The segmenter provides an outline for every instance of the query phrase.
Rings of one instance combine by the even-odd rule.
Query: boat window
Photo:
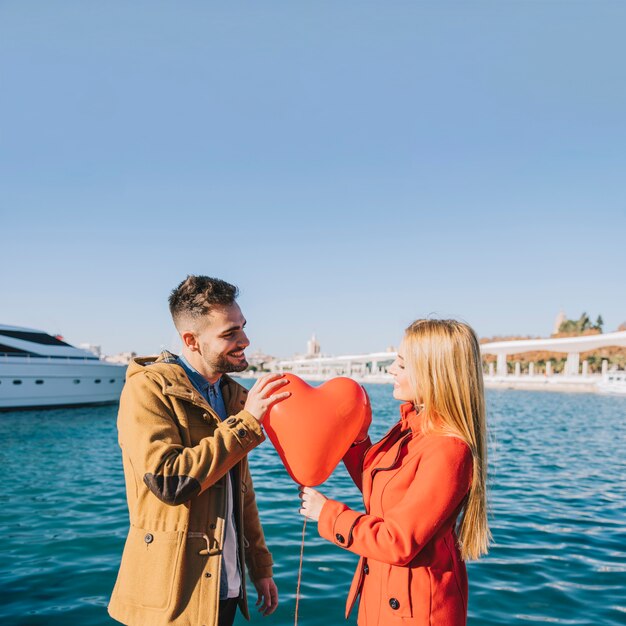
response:
[[[0,336],[10,337],[39,344],[45,345],[68,346],[71,345],[46,333],[25,331],[7,330],[0,330]]]
[[[80,379],[74,379],[73,382],[75,384],[79,384],[81,382]]]
[[[14,381],[13,379],[13,384],[16,385],[20,385],[22,384],[22,380],[16,379]]]
[[[15,347],[0,343],[0,353],[8,354],[12,356],[27,356],[33,354],[25,350],[20,349]]]
[[[95,379],[94,383],[95,382],[97,384],[101,383],[101,379]]]
[[[35,384],[38,385],[44,384],[44,380],[38,379],[39,380],[35,380]]]
[[[115,379],[111,379],[110,378],[109,383],[114,383],[115,381]]]

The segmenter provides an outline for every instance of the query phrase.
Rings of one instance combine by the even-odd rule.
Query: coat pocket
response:
[[[454,572],[450,570],[441,570],[433,568],[428,568],[429,573],[431,580],[431,609],[430,616],[431,622],[436,624],[443,623],[453,626],[465,624],[467,612],[466,607],[466,599],[463,595]]]
[[[171,605],[175,579],[177,575],[183,544],[184,533],[156,531],[131,526],[124,549],[116,586],[119,599],[124,603],[161,611],[168,609]]]
[[[410,592],[410,585],[411,571],[409,567],[397,566],[389,566],[389,573],[387,579],[387,597],[383,599],[383,603],[387,605],[385,613],[394,617],[409,618],[413,616],[412,605],[412,600]]]

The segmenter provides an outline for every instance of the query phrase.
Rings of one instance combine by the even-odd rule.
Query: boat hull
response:
[[[126,366],[108,363],[97,360],[63,359],[3,357],[0,361],[0,410],[23,408],[41,408],[113,403],[118,401],[124,382]]]

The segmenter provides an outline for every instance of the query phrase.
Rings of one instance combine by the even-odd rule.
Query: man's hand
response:
[[[278,605],[278,590],[273,578],[262,578],[256,581],[253,581],[258,594],[256,605],[259,611],[265,616],[272,614],[276,609]]]
[[[301,506],[299,513],[308,518],[318,522],[322,508],[327,499],[327,498],[317,491],[309,487],[300,486],[299,496],[301,500]]]
[[[245,404],[244,409],[251,413],[261,424],[270,406],[287,398],[292,394],[288,391],[271,395],[272,393],[290,382],[281,374],[266,374],[258,379],[248,393],[247,400]]]

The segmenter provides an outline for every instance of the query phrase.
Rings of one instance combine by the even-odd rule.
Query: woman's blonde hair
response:
[[[487,437],[484,392],[481,359],[478,340],[470,325],[454,320],[421,319],[414,322],[407,328],[403,342],[405,367],[415,395],[415,403],[423,406],[423,428],[425,432],[437,432],[462,439],[470,448],[473,458],[473,472],[472,483],[461,513],[458,529],[458,540],[463,560],[476,559],[487,552],[491,536],[488,525],[486,487],[487,465]]]

